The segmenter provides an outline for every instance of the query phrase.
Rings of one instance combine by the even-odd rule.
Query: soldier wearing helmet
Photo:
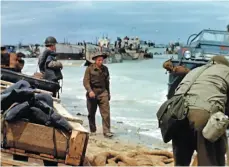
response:
[[[58,62],[56,59],[56,47],[57,41],[54,37],[50,36],[45,39],[45,45],[46,49],[41,54],[39,57],[39,63],[38,61],[40,71],[43,75],[43,78],[51,81],[58,82],[58,80],[63,79],[63,77],[61,71],[63,67],[61,62]]]
[[[99,52],[92,59],[96,62],[88,66],[85,72],[83,83],[85,88],[87,92],[86,96],[87,100],[87,104],[89,124],[90,130],[92,135],[96,135],[96,126],[95,119],[97,107],[98,105],[99,107],[102,118],[103,132],[105,137],[112,137],[113,135],[114,134],[110,132],[110,107],[109,103],[110,97],[110,91],[109,84],[110,86],[109,78],[110,80],[109,72],[107,67],[103,65],[103,60],[108,56],[103,53]]]

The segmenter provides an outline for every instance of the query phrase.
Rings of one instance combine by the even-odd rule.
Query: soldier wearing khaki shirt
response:
[[[96,135],[96,125],[95,118],[97,107],[98,105],[99,107],[102,118],[103,132],[103,133],[105,137],[112,137],[113,135],[114,134],[110,132],[110,107],[109,103],[110,97],[110,91],[109,84],[110,86],[109,78],[110,80],[108,68],[102,64],[104,59],[108,56],[101,53],[99,53],[92,58],[95,62],[87,67],[84,77],[83,84],[87,92],[86,95],[87,100],[87,104],[89,124],[90,130],[92,135]]]
[[[178,136],[173,137],[172,141],[174,157],[175,161],[175,166],[189,166],[191,161],[194,150],[198,151],[197,152],[198,162],[198,166],[225,166],[226,141],[227,143],[226,133],[213,143],[204,138],[202,131],[210,117],[211,113],[215,112],[220,111],[225,113],[225,109],[228,98],[227,95],[229,91],[229,63],[224,56],[214,56],[210,62],[212,65],[208,68],[199,76],[191,87],[187,94],[186,98],[186,102],[188,102],[189,111],[188,116],[189,123],[189,127],[184,127]],[[194,69],[188,73],[178,86],[174,95],[183,94],[187,88],[188,84],[192,81],[193,77],[200,71],[203,66]]]

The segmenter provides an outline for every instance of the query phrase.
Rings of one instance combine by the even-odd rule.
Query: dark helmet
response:
[[[45,45],[55,45],[57,42],[56,38],[55,38],[51,36],[50,36],[46,38],[45,41]]]

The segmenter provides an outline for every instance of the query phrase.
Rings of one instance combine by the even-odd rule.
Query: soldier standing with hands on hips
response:
[[[113,136],[113,133],[110,132],[110,107],[109,103],[110,99],[110,79],[109,72],[107,67],[103,65],[103,60],[108,56],[104,54],[100,52],[101,53],[98,53],[91,59],[95,61],[95,62],[88,66],[85,72],[83,83],[84,86],[87,92],[86,95],[87,100],[87,104],[89,124],[91,135],[96,135],[96,127],[95,118],[97,107],[98,105],[99,107],[102,118],[103,132],[103,133],[105,137],[109,137],[109,138]]]

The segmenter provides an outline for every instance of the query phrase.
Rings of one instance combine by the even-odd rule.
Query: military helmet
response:
[[[225,65],[229,67],[229,61],[224,57],[226,56],[216,55],[218,56],[214,56],[211,58],[211,62],[212,60],[214,64],[215,61],[217,64],[221,64]]]
[[[45,45],[53,45],[57,44],[57,42],[56,38],[55,38],[51,36],[50,36],[46,38],[45,41]]]

